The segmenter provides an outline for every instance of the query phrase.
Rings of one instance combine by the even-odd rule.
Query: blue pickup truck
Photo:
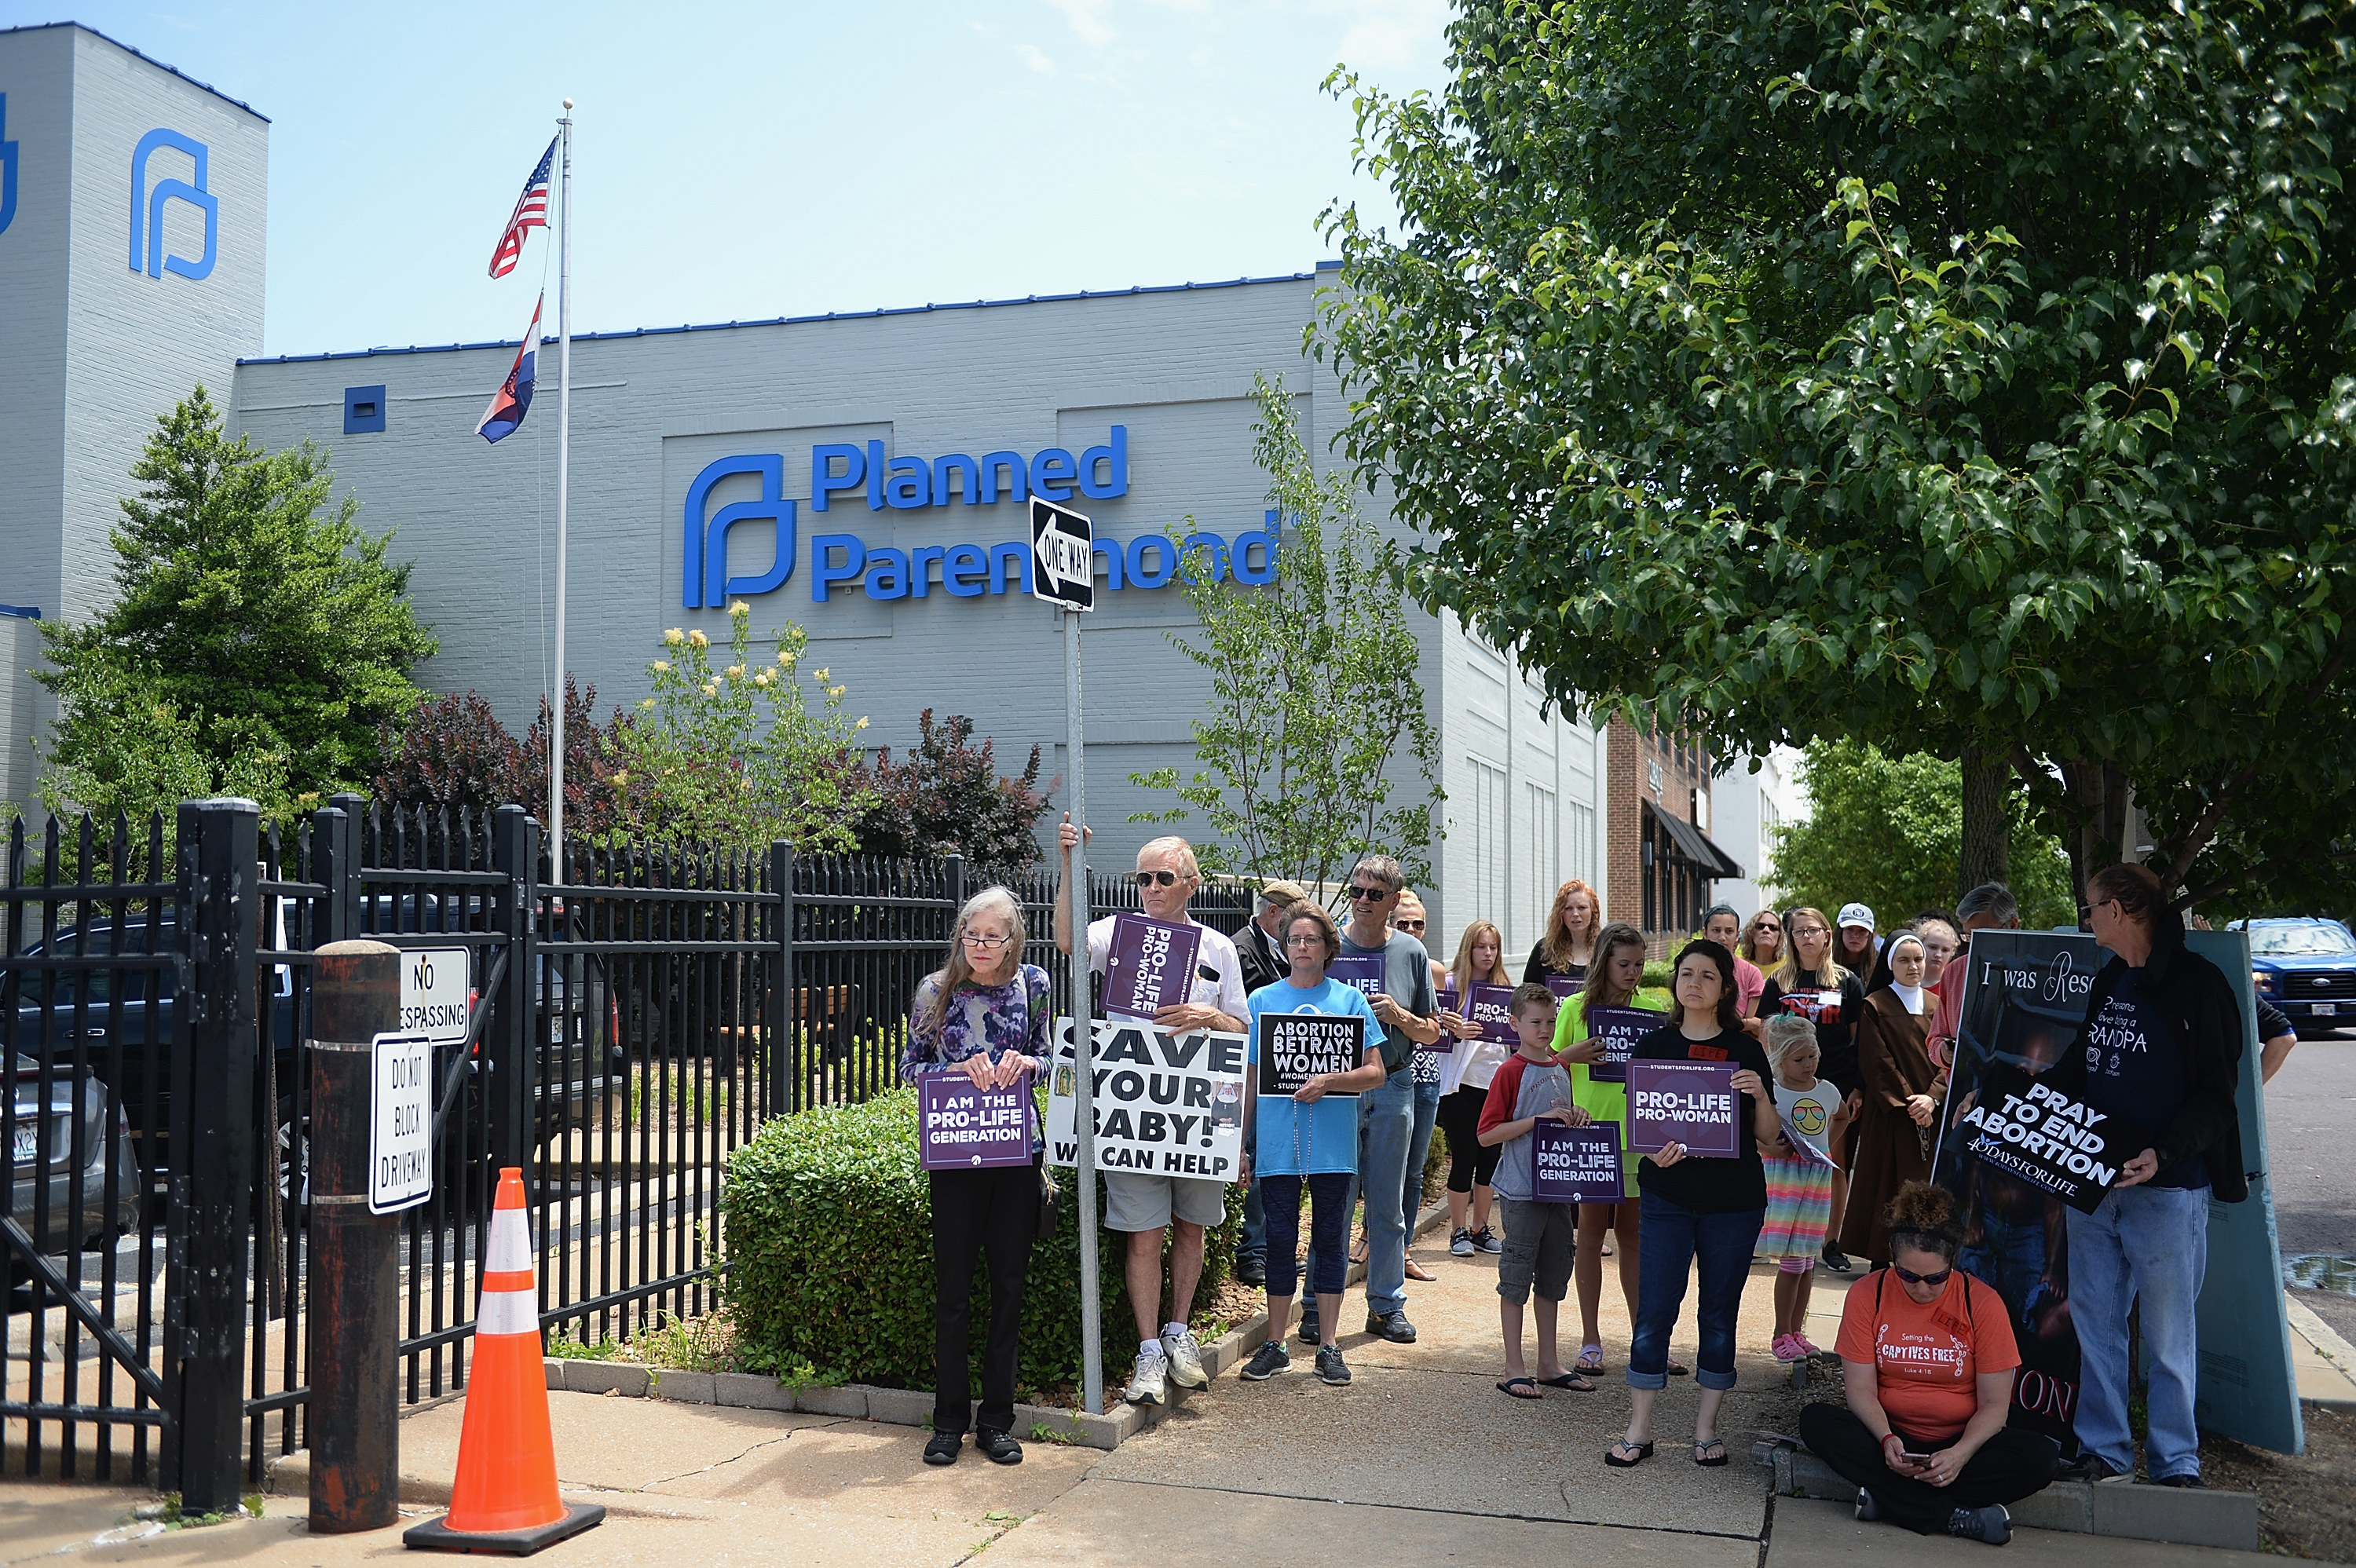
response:
[[[2356,1025],[2356,937],[2341,921],[2318,917],[2258,918],[2234,924],[2247,931],[2250,942],[2253,983],[2258,996],[2283,1010],[2301,1035]]]

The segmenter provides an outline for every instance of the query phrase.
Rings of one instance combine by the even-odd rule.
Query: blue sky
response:
[[[583,332],[1292,272],[1330,253],[1314,223],[1330,197],[1354,196],[1369,215],[1391,216],[1380,187],[1350,170],[1351,113],[1319,85],[1339,61],[1394,92],[1440,84],[1445,0],[1000,0],[994,4],[845,4],[512,6],[129,4],[95,0],[70,16],[253,106],[272,123],[266,348],[272,354],[515,337],[525,326],[547,250],[536,233],[517,272],[496,283],[485,274],[493,244],[567,94],[576,101],[573,327]]]

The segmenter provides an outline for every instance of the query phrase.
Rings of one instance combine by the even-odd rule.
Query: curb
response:
[[[2037,1494],[2008,1506],[2015,1525],[2042,1530],[2250,1552],[2260,1550],[2258,1496],[2254,1493],[2186,1489],[2130,1483],[2093,1484],[2064,1480],[2052,1483]],[[1754,1461],[1773,1467],[1775,1495],[1854,1504],[1858,1489],[1811,1452],[1777,1444],[1755,1445]]]
[[[546,1387],[552,1391],[810,1414],[918,1427],[930,1426],[934,1397],[932,1392],[855,1383],[793,1388],[765,1375],[658,1369],[634,1363],[543,1357]],[[1171,1386],[1168,1404],[1135,1407],[1113,1396],[1113,1409],[1099,1416],[1071,1409],[1016,1404],[1016,1437],[1111,1451],[1209,1392],[1209,1385],[1199,1391]],[[1269,1316],[1264,1307],[1202,1350],[1205,1369],[1213,1382],[1243,1361],[1264,1338]],[[270,1461],[264,1488],[277,1496],[307,1492],[308,1451],[302,1449]],[[400,1478],[399,1500],[422,1505],[447,1505],[451,1482],[403,1473]],[[1420,1212],[1410,1234],[1418,1237],[1445,1221],[1444,1200]],[[1345,1283],[1357,1284],[1365,1277],[1366,1264],[1353,1264]],[[464,1396],[455,1393],[409,1408],[415,1411]]]

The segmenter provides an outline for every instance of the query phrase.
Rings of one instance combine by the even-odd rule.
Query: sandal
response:
[[[1576,1371],[1560,1373],[1554,1377],[1537,1379],[1538,1383],[1543,1386],[1575,1392],[1594,1392],[1596,1385]]]
[[[1496,1389],[1512,1398],[1524,1401],[1534,1401],[1543,1398],[1537,1389],[1536,1381],[1527,1376],[1516,1376],[1496,1382]]]
[[[1655,1444],[1649,1440],[1640,1445],[1631,1444],[1623,1438],[1608,1449],[1603,1460],[1609,1467],[1630,1468],[1653,1456]],[[1622,1457],[1623,1453],[1630,1456]]]
[[[1600,1345],[1590,1345],[1583,1347],[1573,1370],[1583,1375],[1601,1375],[1607,1370]]]
[[[1369,1243],[1362,1236],[1354,1246],[1349,1255],[1348,1262],[1353,1264],[1364,1264],[1369,1262]]]
[[[1665,1360],[1665,1375],[1676,1377],[1690,1375],[1691,1368],[1686,1364],[1672,1358]]]
[[[1406,1260],[1404,1271],[1406,1279],[1428,1283],[1438,1278],[1410,1256]]]
[[[1730,1464],[1730,1456],[1723,1439],[1715,1436],[1708,1439],[1697,1438],[1693,1445],[1693,1456],[1695,1464],[1706,1467],[1722,1467]],[[1705,1451],[1716,1449],[1715,1457],[1705,1457]]]

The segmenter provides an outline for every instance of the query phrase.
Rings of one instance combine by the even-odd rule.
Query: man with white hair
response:
[[[1215,1179],[1106,1170],[1106,1228],[1128,1235],[1124,1274],[1141,1339],[1135,1371],[1124,1396],[1134,1404],[1162,1403],[1167,1380],[1194,1389],[1209,1381],[1187,1323],[1204,1264],[1205,1232],[1225,1221],[1224,1186]],[[1196,856],[1183,837],[1169,837],[1150,841],[1138,852],[1135,874],[1142,912],[1149,919],[1199,928],[1198,965],[1184,1000],[1161,1008],[1154,1021],[1165,1029],[1242,1031],[1247,1002],[1237,948],[1226,934],[1192,920],[1185,906],[1202,880]],[[1063,891],[1069,881],[1072,852],[1082,837],[1066,815],[1059,831],[1063,871],[1055,907],[1054,933],[1059,951],[1073,951],[1070,910]],[[1087,932],[1090,970],[1103,975],[1109,955],[1114,917],[1090,923]],[[1158,1330],[1154,1317],[1162,1302],[1164,1233],[1168,1236],[1169,1308]]]

